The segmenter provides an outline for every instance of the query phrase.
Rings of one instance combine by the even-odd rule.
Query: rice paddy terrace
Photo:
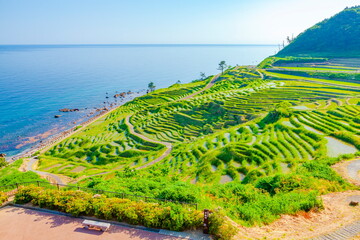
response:
[[[225,182],[233,180],[242,180],[248,176],[260,176],[272,174],[279,171],[290,171],[290,168],[300,162],[328,155],[333,156],[357,152],[357,140],[360,129],[360,121],[358,117],[360,110],[358,105],[360,86],[356,81],[346,81],[304,76],[313,73],[337,73],[341,71],[351,74],[359,68],[346,62],[348,67],[337,65],[300,65],[280,66],[269,69],[241,68],[230,69],[221,76],[212,87],[187,100],[185,97],[199,91],[207,85],[211,78],[187,84],[176,84],[166,89],[161,89],[132,101],[52,148],[42,156],[40,169],[73,177],[97,174],[105,171],[118,170],[126,167],[137,168],[158,158],[166,149],[162,142],[172,143],[173,148],[169,156],[162,163],[169,165],[174,172],[181,173],[185,179],[189,179],[193,182]],[[288,104],[287,108],[288,114],[269,121],[269,117],[284,101]],[[131,115],[130,122],[137,133],[144,136],[146,140],[130,133],[124,118]]]

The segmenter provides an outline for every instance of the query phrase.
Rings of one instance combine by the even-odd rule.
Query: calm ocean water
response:
[[[34,145],[38,141],[51,135],[74,126],[74,122],[78,123],[85,120],[92,108],[104,106],[103,101],[108,101],[106,93],[110,96],[109,100],[114,101],[112,97],[116,92],[121,92],[130,90],[135,92],[146,88],[149,82],[153,81],[158,88],[169,86],[179,80],[184,83],[199,78],[199,72],[205,72],[208,76],[217,73],[217,64],[223,59],[230,65],[255,65],[267,56],[275,54],[276,46],[262,45],[79,45],[75,46],[0,46],[0,153],[5,153],[9,156],[16,154]],[[67,113],[59,113],[60,108],[76,108],[83,109],[79,112]],[[59,118],[53,118],[58,114],[63,116]]]

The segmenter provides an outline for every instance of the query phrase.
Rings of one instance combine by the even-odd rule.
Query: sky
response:
[[[0,0],[0,44],[161,44],[279,44],[288,36],[295,36],[323,19],[328,18],[347,7],[360,5],[360,0],[199,0]]]

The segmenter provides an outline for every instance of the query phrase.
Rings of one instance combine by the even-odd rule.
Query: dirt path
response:
[[[210,88],[214,85],[216,81],[221,75],[222,74],[219,74],[215,75],[209,83],[202,89],[197,92],[194,93],[188,96],[186,96],[176,101],[186,100],[191,98],[201,93]]]
[[[261,77],[261,79],[265,79],[263,74],[259,69],[255,70],[258,72]]]
[[[360,169],[360,158],[355,158],[355,159],[348,161],[342,161],[332,166],[333,169],[345,179],[349,181],[351,183],[357,186],[360,186],[360,177],[359,173]]]
[[[39,171],[34,169],[34,167],[37,163],[38,159],[34,158],[30,158],[30,160],[27,165],[27,171],[32,171],[44,177],[50,181],[50,182],[60,184],[64,184],[61,178],[58,176],[57,175],[46,172]]]

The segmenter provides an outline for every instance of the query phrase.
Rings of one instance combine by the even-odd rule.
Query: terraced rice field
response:
[[[150,139],[174,144],[171,153],[163,161],[173,172],[194,183],[224,183],[235,180],[246,181],[250,177],[271,175],[278,172],[288,172],[296,165],[328,155],[337,156],[343,153],[353,153],[357,151],[356,139],[340,139],[339,135],[349,133],[357,137],[360,131],[360,121],[357,117],[360,112],[360,108],[357,104],[359,97],[360,87],[351,82],[352,89],[345,84],[332,85],[326,80],[314,78],[303,82],[301,77],[285,74],[262,72],[276,79],[263,79],[256,69],[235,68],[222,75],[212,87],[189,99],[182,99],[204,88],[211,78],[188,84],[177,84],[167,89],[157,91],[129,102],[104,118],[91,128],[86,128],[81,132],[55,146],[44,155],[40,165],[43,170],[74,176],[79,172],[95,173],[128,167],[138,167],[152,161],[165,152],[165,146],[159,143],[147,141],[130,133],[129,128],[124,121],[126,116],[131,115],[130,121],[136,132]],[[285,102],[290,104],[290,114],[273,122],[265,122],[267,115],[273,111],[276,106]],[[343,149],[338,153],[334,152],[336,148]]]

